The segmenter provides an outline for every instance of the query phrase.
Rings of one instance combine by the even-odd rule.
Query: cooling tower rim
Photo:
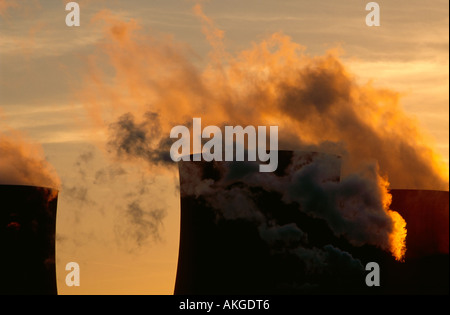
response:
[[[434,192],[449,193],[449,190],[430,189],[419,189],[401,188],[389,188],[389,191],[398,191],[421,192]]]
[[[57,192],[59,193],[60,191],[60,189],[56,188],[45,186],[29,185],[25,184],[0,184],[0,188],[3,187],[21,187],[32,188],[45,189]]]
[[[323,151],[319,151],[301,150],[292,150],[284,149],[280,149],[278,150],[273,150],[275,151],[288,153],[292,153],[321,154],[331,156],[333,156],[337,158],[342,159],[342,155],[335,153]],[[185,157],[187,156],[192,157],[196,155],[200,155],[203,153],[190,153],[192,154],[182,156],[179,158]],[[219,162],[243,162],[241,161],[227,161],[224,160],[220,161],[216,161]],[[245,150],[244,152],[248,152],[249,150]],[[202,162],[206,162],[203,159]],[[256,150],[251,150],[252,151],[258,151]],[[182,159],[180,162],[183,161]]]

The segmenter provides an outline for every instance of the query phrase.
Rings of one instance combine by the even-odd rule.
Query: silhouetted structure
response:
[[[55,235],[56,225],[57,191],[46,188],[28,186],[0,185],[0,294],[27,294],[52,295],[57,293],[55,262]]]
[[[288,200],[280,191],[293,188],[277,181],[290,172],[304,168],[304,174],[314,173],[318,182],[340,183],[340,160],[337,156],[316,153],[279,151],[279,167],[275,173],[258,173],[258,162],[179,162],[181,199],[181,224],[179,258],[174,294],[387,294],[448,294],[448,192],[405,191],[393,190],[392,209],[398,211],[406,220],[408,228],[406,261],[402,263],[395,260],[390,253],[371,245],[355,246],[342,236],[336,236],[327,221],[311,213],[299,210],[299,204]],[[325,209],[327,205],[320,188],[309,182],[307,175],[296,188],[309,198],[310,206]],[[365,281],[367,273],[365,266],[370,261],[378,262],[381,270],[381,287],[367,287]],[[277,192],[269,187],[280,187]]]
[[[408,294],[449,294],[449,191],[411,190],[391,189],[392,199],[391,209],[400,213],[407,223],[407,236],[406,240],[407,250],[404,264],[394,266],[386,271],[386,286],[390,287],[390,292]]]

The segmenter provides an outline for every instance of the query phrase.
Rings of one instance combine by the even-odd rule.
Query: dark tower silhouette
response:
[[[280,191],[288,191],[293,188],[293,180],[285,187],[277,180],[300,169],[304,170],[303,175],[313,173],[319,183],[339,184],[340,178],[340,158],[332,155],[307,152],[279,151],[279,168],[273,173],[258,173],[259,162],[179,162],[181,201],[181,225],[178,267],[174,294],[181,294],[396,294],[448,294],[448,192],[443,192],[392,190],[393,200],[391,209],[398,211],[406,220],[408,229],[406,262],[397,262],[390,253],[372,245],[353,245],[345,238],[334,233],[327,222],[316,215],[299,210],[299,204],[285,199]],[[325,209],[328,201],[317,186],[306,177],[295,189],[309,200],[307,206],[313,209]],[[367,272],[364,268],[368,262],[378,262],[381,270],[381,287],[367,287],[365,280]],[[270,189],[276,185],[278,190]]]
[[[386,274],[387,284],[391,286],[396,293],[423,294],[449,294],[449,191],[398,189],[391,190],[392,198],[391,209],[400,213],[407,223],[407,232],[406,243],[407,249],[404,264],[388,269]]]
[[[290,286],[292,274],[300,262],[295,256],[280,252],[273,254],[274,248],[261,238],[259,226],[267,224],[283,225],[295,222],[300,226],[308,225],[326,233],[322,236],[328,238],[329,232],[320,220],[312,220],[297,211],[297,206],[284,204],[279,194],[269,192],[259,185],[249,184],[246,177],[252,175],[260,176],[260,182],[271,180],[272,176],[281,177],[294,169],[313,164],[320,165],[325,171],[323,175],[323,181],[339,181],[340,171],[340,158],[320,153],[280,151],[278,167],[274,173],[259,173],[259,162],[179,162],[181,199],[181,232],[178,268],[175,289],[175,294],[269,294],[291,292]],[[258,209],[246,208],[246,197],[250,198]],[[228,208],[226,211],[217,211],[212,204],[221,204]],[[295,278],[304,277],[299,267]],[[239,193],[233,201],[234,190],[239,190],[243,195]],[[209,183],[213,183],[214,188],[206,187]]]
[[[44,295],[53,295],[57,294],[55,262],[55,241],[57,198],[57,191],[47,188],[30,186],[0,185],[0,294],[13,295],[33,294]]]
[[[406,258],[415,258],[424,256],[449,253],[449,191],[444,191],[422,190],[400,189],[391,189],[392,199],[391,208],[400,213],[407,223],[408,232],[406,241],[408,250],[406,253]]]

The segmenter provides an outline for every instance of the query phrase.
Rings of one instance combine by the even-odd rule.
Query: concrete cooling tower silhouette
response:
[[[329,197],[339,188],[342,195],[352,199],[364,193],[363,202],[368,202],[371,191],[362,192],[359,185],[346,192],[340,185],[341,160],[338,156],[320,153],[280,151],[278,169],[273,173],[259,173],[259,162],[197,162],[191,161],[179,162],[181,205],[180,243],[177,274],[174,295],[235,294],[363,294],[448,293],[448,192],[404,191],[399,190],[393,191],[393,201],[391,209],[398,211],[405,219],[409,228],[406,241],[408,248],[405,262],[396,261],[390,252],[369,244],[355,244],[347,239],[345,230],[339,233],[343,220],[337,216]],[[380,267],[381,287],[368,287],[365,281],[367,274],[365,267],[370,262],[377,262]],[[355,235],[364,234],[366,226],[352,226]]]
[[[0,253],[0,294],[6,295],[19,294],[56,295],[57,291],[55,263],[55,236],[57,201],[57,191],[46,188],[30,186],[0,185]]]
[[[411,294],[449,294],[449,191],[419,190],[408,190],[396,189],[391,191],[392,197],[391,209],[400,213],[407,223],[408,233],[406,239],[407,250],[404,264],[396,265],[387,268],[385,277],[387,286],[393,288],[388,292]]]

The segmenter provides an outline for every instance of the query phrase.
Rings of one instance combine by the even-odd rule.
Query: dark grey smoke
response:
[[[392,230],[392,221],[385,211],[378,185],[375,169],[371,177],[358,174],[352,174],[344,178],[339,182],[322,182],[320,179],[321,165],[312,163],[302,168],[286,178],[287,182],[279,185],[287,188],[281,192],[285,201],[298,203],[300,210],[305,212],[312,216],[325,219],[336,236],[344,236],[355,245],[372,244],[387,250],[389,244],[389,235]]]
[[[161,240],[161,234],[163,227],[163,221],[167,214],[165,209],[154,209],[148,210],[143,207],[140,200],[136,198],[136,200],[131,201],[123,211],[121,215],[127,222],[116,226],[116,232],[119,239],[119,243],[123,242],[128,245],[132,244],[133,246],[127,246],[127,251],[132,251],[140,248],[150,241],[153,242]]]
[[[73,206],[71,213],[75,224],[79,224],[87,212],[98,211],[102,216],[107,211],[117,211],[119,215],[114,225],[117,244],[128,251],[133,251],[141,249],[143,245],[161,241],[162,237],[163,220],[167,214],[162,204],[161,209],[153,209],[147,201],[151,198],[150,191],[155,183],[153,178],[148,179],[143,176],[140,180],[130,179],[135,175],[123,165],[112,162],[98,164],[101,158],[91,145],[82,150],[72,166],[76,176],[70,179],[70,184],[63,184],[61,195]],[[114,205],[102,204],[98,203],[97,192],[103,195],[109,191],[111,199],[120,198]],[[132,184],[120,184],[128,182]]]
[[[78,178],[68,181],[64,181],[62,185],[62,196],[67,199],[74,203],[78,206],[75,211],[77,212],[76,218],[80,216],[78,214],[80,209],[85,206],[93,206],[97,204],[94,199],[90,194],[88,179],[88,171],[92,169],[92,163],[95,157],[95,154],[92,147],[89,146],[82,151],[75,161],[73,165],[74,174],[78,174]],[[70,182],[70,184],[65,183]]]
[[[262,213],[256,201],[260,193],[254,187],[261,188],[265,191],[279,194],[282,201],[287,204],[295,204],[298,210],[312,217],[325,220],[337,237],[343,236],[355,245],[369,244],[378,246],[383,249],[388,249],[389,243],[389,235],[392,230],[392,221],[384,209],[382,194],[378,186],[376,168],[368,165],[365,174],[352,174],[343,178],[339,182],[340,170],[340,159],[332,155],[320,154],[299,154],[294,156],[290,164],[281,176],[274,174],[261,174],[256,171],[255,163],[221,163],[215,167],[218,174],[217,180],[210,178],[202,178],[195,167],[187,165],[183,167],[184,171],[193,174],[186,176],[186,181],[191,183],[183,186],[182,194],[200,196],[206,199],[212,207],[219,210],[220,216],[226,219],[234,219],[243,218],[261,223],[267,220],[266,216]]]
[[[109,129],[110,135],[110,139],[108,143],[109,150],[120,158],[127,159],[142,159],[152,165],[165,164],[174,164],[170,157],[170,147],[172,142],[168,134],[163,134],[160,123],[158,113],[146,112],[144,116],[140,122],[136,122],[134,115],[130,112],[119,117],[117,121],[111,124]]]
[[[105,184],[114,180],[119,176],[127,174],[126,170],[120,166],[114,165],[110,165],[112,166],[105,167],[98,170],[95,174],[94,184],[101,185],[101,184]]]

